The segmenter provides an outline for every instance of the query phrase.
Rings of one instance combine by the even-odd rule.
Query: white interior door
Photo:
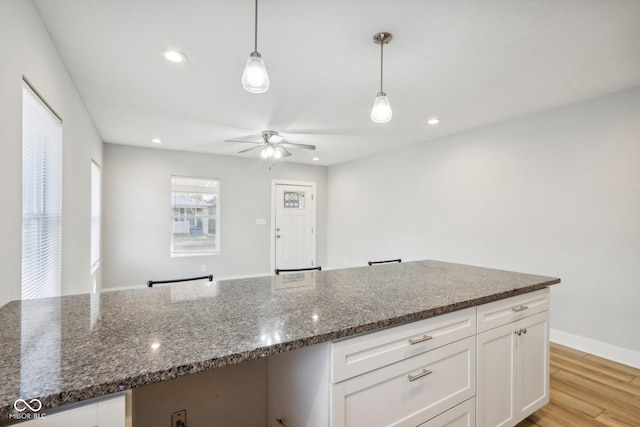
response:
[[[288,269],[312,267],[316,265],[315,254],[315,195],[313,186],[281,184],[275,184],[275,269]]]

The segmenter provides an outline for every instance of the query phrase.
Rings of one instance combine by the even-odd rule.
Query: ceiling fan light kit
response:
[[[389,100],[383,89],[383,53],[384,45],[389,43],[392,39],[392,34],[385,32],[381,32],[373,35],[373,42],[381,46],[380,77],[380,89],[375,100],[371,113],[371,120],[376,123],[385,123],[391,120],[392,116],[392,112]]]
[[[270,130],[265,130],[261,133],[263,141],[259,142],[239,140],[226,140],[226,142],[232,142],[256,144],[257,145],[240,151],[237,153],[245,153],[256,150],[260,150],[259,153],[260,157],[273,160],[293,155],[285,148],[298,148],[310,150],[314,150],[316,149],[315,145],[293,143],[288,141],[276,131]]]
[[[264,93],[269,89],[270,81],[264,62],[260,54],[257,50],[257,39],[258,17],[258,0],[255,0],[255,16],[254,39],[254,50],[248,59],[241,79],[243,88],[250,93]]]

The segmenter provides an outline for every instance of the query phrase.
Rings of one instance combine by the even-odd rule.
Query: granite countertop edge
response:
[[[76,403],[143,386],[230,365],[261,358],[312,345],[335,340],[429,318],[475,306],[539,290],[554,284],[560,283],[560,279],[552,279],[547,281],[536,284],[450,304],[374,322],[350,327],[317,335],[313,335],[258,348],[252,350],[230,354],[215,358],[172,367],[166,369],[81,388],[37,397],[41,401],[43,409],[56,409],[61,406]],[[13,404],[0,407],[0,425],[4,425],[13,408]]]

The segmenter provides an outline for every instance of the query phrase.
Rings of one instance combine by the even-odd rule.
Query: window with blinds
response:
[[[101,170],[99,165],[92,161],[91,164],[91,245],[90,249],[91,269],[91,274],[100,266],[101,229]]]
[[[57,296],[61,295],[62,182],[62,122],[45,103],[25,82],[23,86],[23,116],[22,131],[23,153],[23,178],[22,201],[23,210],[22,229],[22,299]]]
[[[218,254],[220,250],[219,229],[219,201],[220,181],[216,179],[193,178],[173,176],[172,181],[171,203],[172,223],[171,256],[201,255]]]

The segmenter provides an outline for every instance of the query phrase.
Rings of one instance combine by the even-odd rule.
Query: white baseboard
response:
[[[613,361],[640,369],[640,352],[635,351],[616,346],[580,336],[554,329],[550,329],[550,340],[555,343],[563,345]]]

